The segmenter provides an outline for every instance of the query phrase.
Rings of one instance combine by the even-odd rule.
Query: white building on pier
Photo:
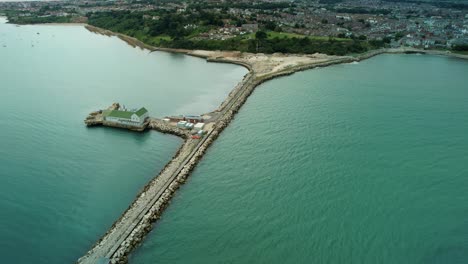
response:
[[[103,111],[103,116],[105,121],[111,122],[123,125],[133,126],[137,127],[141,127],[149,117],[149,114],[146,108],[143,107],[137,110],[124,111],[120,110],[109,110]]]

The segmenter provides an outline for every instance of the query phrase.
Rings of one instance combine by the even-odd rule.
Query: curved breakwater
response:
[[[151,231],[153,223],[159,219],[164,210],[168,205],[174,193],[185,181],[201,159],[209,147],[229,124],[257,86],[269,80],[282,76],[289,75],[295,72],[318,67],[323,67],[335,64],[355,61],[355,58],[346,57],[323,62],[316,62],[260,76],[255,73],[252,66],[246,63],[234,63],[248,66],[249,72],[230,94],[217,110],[219,114],[215,125],[200,142],[186,137],[178,130],[165,125],[164,122],[154,120],[150,123],[149,127],[163,133],[169,133],[185,138],[185,142],[171,161],[143,190],[132,204],[114,224],[110,230],[99,240],[87,254],[77,261],[81,264],[92,264],[102,257],[109,259],[111,263],[127,263],[130,252],[139,245],[147,234]],[[227,63],[229,60],[217,58],[210,61]]]
[[[173,194],[185,180],[212,143],[229,123],[258,83],[251,82],[250,72],[248,77],[244,78],[243,84],[245,89],[239,90],[236,97],[236,102],[231,102],[230,108],[225,110],[224,115],[221,116],[212,130],[208,131],[207,135],[199,141],[187,138],[185,134],[179,130],[166,125],[162,122],[154,120],[150,123],[149,127],[161,132],[173,134],[185,138],[185,142],[171,161],[143,190],[132,204],[124,213],[113,225],[111,229],[101,238],[87,254],[78,260],[78,263],[94,263],[99,259],[103,257],[110,259],[112,263],[127,263],[127,256],[142,240],[151,229],[152,223],[158,219],[170,200]]]
[[[216,111],[217,115],[213,129],[209,130],[206,136],[199,141],[187,138],[179,131],[170,129],[161,122],[156,121],[152,123],[150,127],[161,132],[174,134],[185,138],[185,142],[170,163],[162,170],[160,174],[151,181],[137,197],[133,203],[121,217],[115,222],[113,226],[94,246],[86,255],[79,259],[77,263],[94,263],[102,257],[109,259],[111,263],[127,263],[129,253],[142,242],[144,238],[152,228],[153,223],[158,220],[175,192],[185,181],[209,147],[229,124],[250,95],[258,85],[274,78],[317,67],[324,67],[336,64],[353,62],[363,60],[383,53],[405,53],[419,51],[412,49],[382,49],[384,50],[373,51],[354,57],[345,57],[331,58],[324,61],[305,63],[276,71],[272,70],[266,74],[259,75],[252,63],[222,58],[213,58],[205,55],[193,54],[187,51],[174,51],[205,58],[213,62],[233,63],[247,67],[249,71],[240,84],[238,84]]]
[[[189,182],[173,199],[170,206],[141,246],[131,256],[129,262],[139,264],[155,262],[168,263],[423,263],[464,263],[467,259],[466,228],[468,170],[466,166],[467,144],[466,104],[468,96],[464,73],[468,66],[464,61],[432,56],[406,55],[384,55],[356,64],[346,64],[304,72],[266,83],[257,89],[195,169]]]

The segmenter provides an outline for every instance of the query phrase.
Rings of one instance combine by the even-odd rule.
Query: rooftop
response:
[[[143,107],[136,111],[131,111],[113,110],[104,110],[103,112],[103,116],[108,117],[114,117],[121,118],[130,119],[133,114],[135,114],[139,117],[140,117],[146,113],[148,112],[146,108]]]

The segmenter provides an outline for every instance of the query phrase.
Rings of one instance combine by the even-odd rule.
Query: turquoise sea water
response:
[[[299,73],[268,82],[258,87],[231,124],[213,145],[187,182],[179,191],[149,237],[130,259],[132,264],[167,263],[331,263],[382,264],[407,263],[416,264],[439,263],[462,264],[468,261],[468,62],[451,58],[416,55],[382,55],[356,64],[338,65]]]
[[[201,59],[165,53],[152,53],[132,47],[117,39],[93,34],[79,26],[20,26],[0,24],[0,243],[1,263],[28,264],[32,263],[51,264],[73,263],[87,251],[128,206],[141,188],[162,169],[174,154],[182,141],[178,138],[153,132],[143,134],[108,128],[86,128],[82,122],[89,112],[107,106],[116,100],[130,107],[146,106],[152,116],[162,116],[169,114],[202,113],[216,108],[247,71],[239,66],[220,64],[210,64]]]

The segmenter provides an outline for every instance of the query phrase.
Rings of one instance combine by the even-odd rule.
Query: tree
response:
[[[267,23],[266,21],[265,28],[268,30],[274,31],[276,27],[276,26],[275,22],[271,21],[268,21]]]
[[[401,39],[405,34],[403,33],[405,32],[398,32],[395,34],[395,38],[393,39],[397,40]]]
[[[454,45],[452,48],[453,50],[458,51],[468,51],[468,45],[464,44],[459,44],[461,45]]]
[[[303,47],[307,46],[311,44],[311,41],[309,37],[303,37],[305,38],[301,38],[299,41],[299,44]]]
[[[257,31],[255,35],[256,39],[261,40],[263,40],[267,38],[268,36],[266,32],[262,31]]]
[[[260,44],[260,42],[266,40],[268,36],[266,32],[262,31],[257,31],[255,35],[255,36],[257,40],[257,44],[256,42],[257,47],[256,48],[256,52],[258,52]]]

